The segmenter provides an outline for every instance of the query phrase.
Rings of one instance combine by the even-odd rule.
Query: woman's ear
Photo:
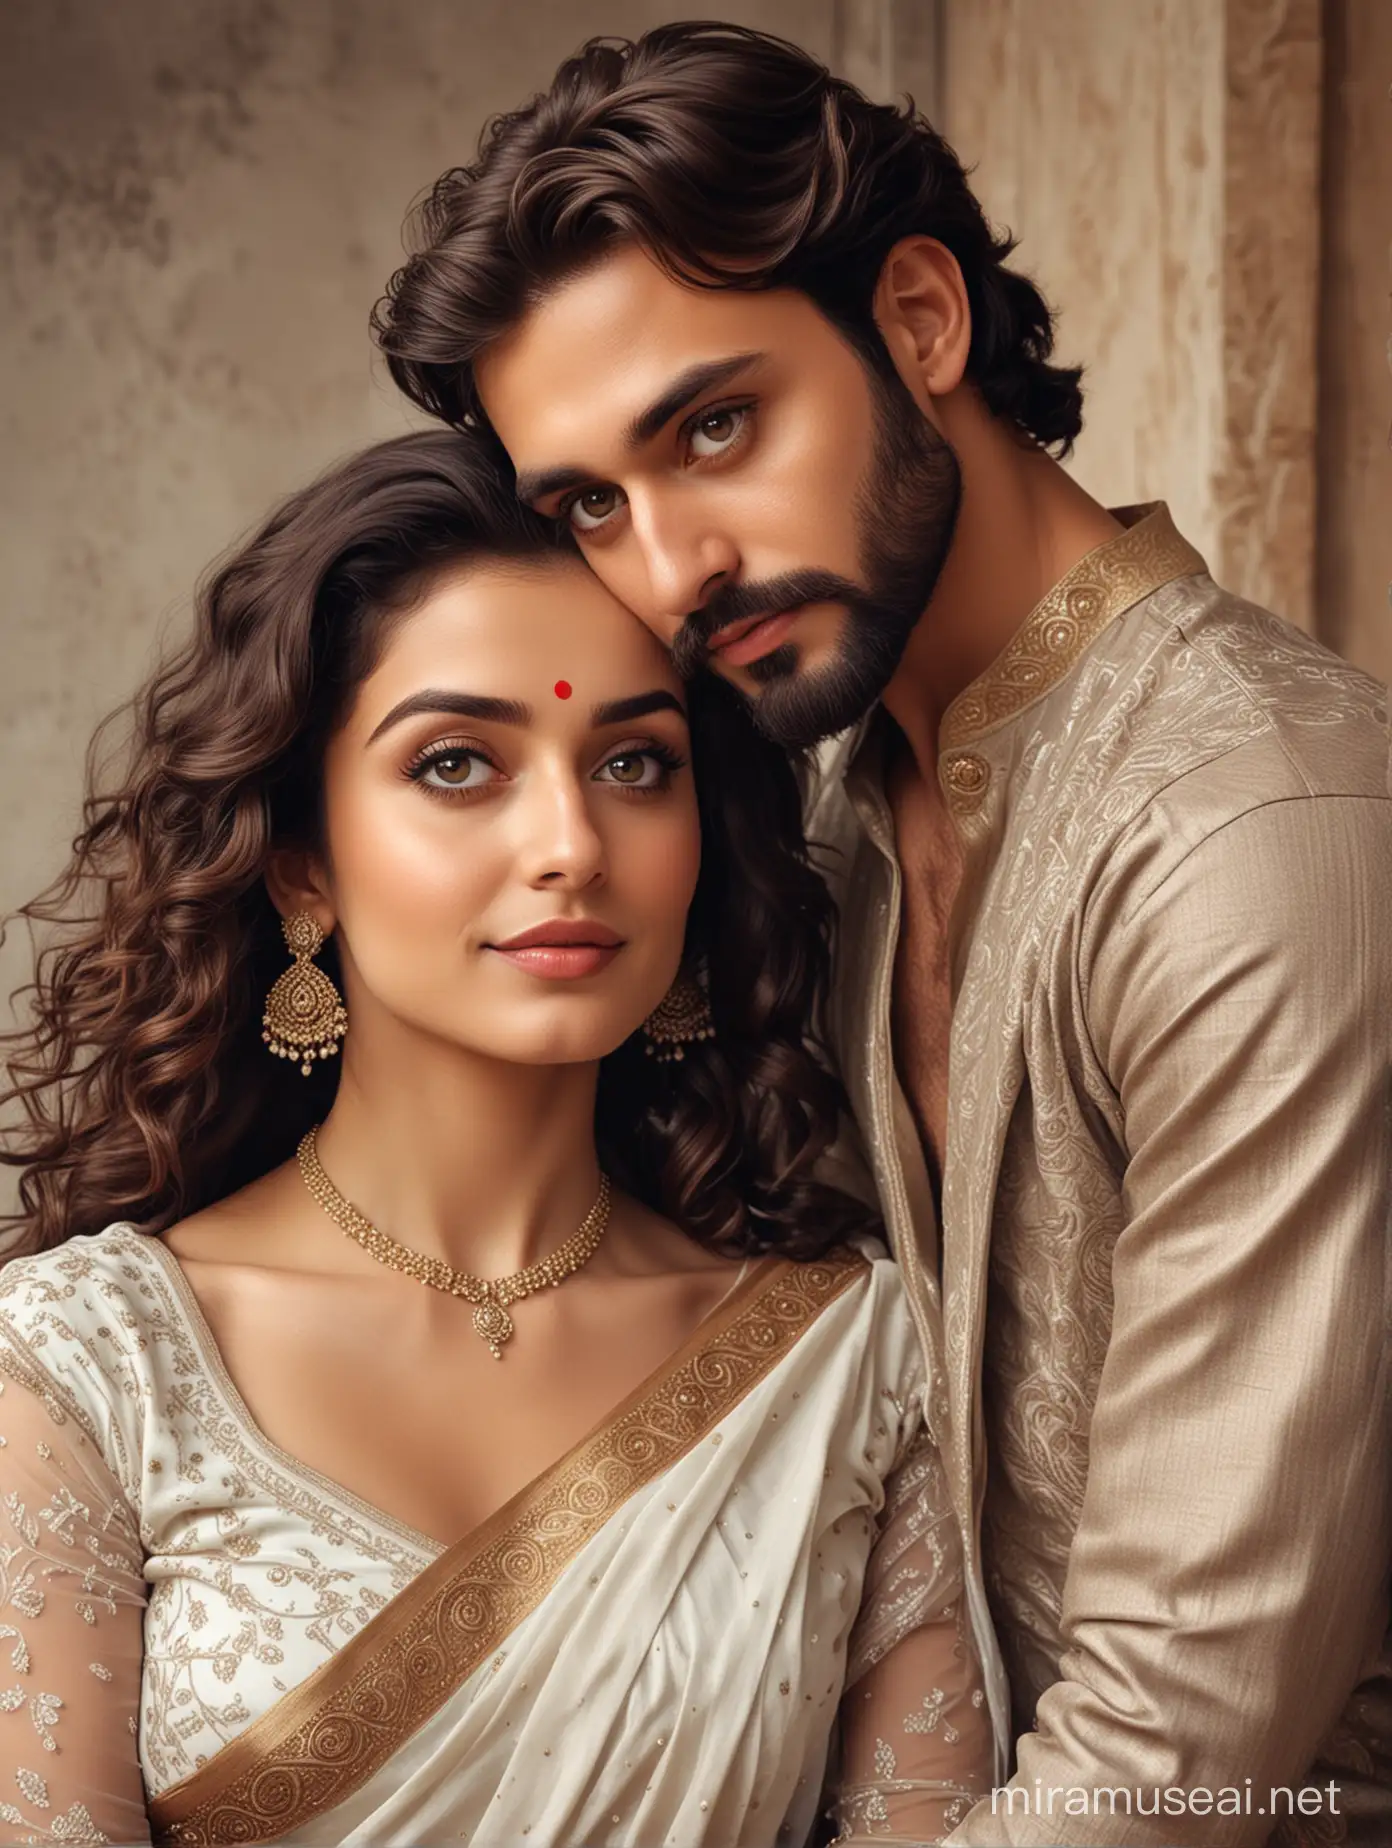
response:
[[[900,377],[925,412],[931,399],[943,397],[963,381],[971,342],[971,318],[966,286],[956,258],[940,241],[921,234],[899,240],[889,251],[882,266],[873,301],[874,318]]]
[[[264,875],[265,884],[272,903],[283,920],[305,912],[314,919],[327,939],[332,934],[336,920],[335,910],[322,869],[317,860],[307,849],[282,848],[273,850],[268,858]]]

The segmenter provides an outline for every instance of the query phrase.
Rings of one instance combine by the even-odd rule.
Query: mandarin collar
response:
[[[952,701],[942,720],[939,744],[939,778],[955,821],[969,837],[977,831],[971,824],[992,781],[992,762],[979,747],[988,734],[998,733],[1045,696],[1066,676],[1109,623],[1171,581],[1208,569],[1202,556],[1177,530],[1164,502],[1110,509],[1124,529],[1080,558],[1034,607],[998,657]],[[877,706],[850,735],[846,757],[848,782],[856,795],[881,795],[886,714]]]

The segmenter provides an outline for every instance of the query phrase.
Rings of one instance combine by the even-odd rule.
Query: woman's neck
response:
[[[408,1060],[374,1058],[366,1047],[347,1045],[338,1095],[318,1138],[319,1159],[335,1188],[382,1231],[406,1245],[482,1278],[509,1275],[553,1250],[575,1232],[594,1203],[600,1178],[593,1136],[597,1064],[523,1065],[476,1057],[452,1046],[417,1042]]]

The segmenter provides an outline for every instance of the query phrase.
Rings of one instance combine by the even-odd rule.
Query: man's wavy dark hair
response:
[[[596,38],[560,67],[548,91],[485,127],[475,163],[446,172],[413,216],[412,253],[373,312],[373,329],[397,383],[419,406],[455,425],[481,415],[473,387],[472,361],[549,290],[617,245],[637,243],[678,280],[700,286],[757,290],[792,287],[808,296],[869,364],[885,371],[891,363],[871,315],[875,287],[889,249],[908,234],[940,239],[960,264],[970,302],[972,334],[967,372],[989,409],[1055,452],[1065,453],[1081,430],[1081,369],[1053,365],[1051,312],[1033,282],[1006,265],[1014,240],[992,231],[952,149],[915,108],[874,104],[799,48],[775,37],[728,24],[693,22],[660,26],[634,41]]]
[[[392,631],[441,572],[490,557],[577,557],[553,525],[518,506],[492,436],[432,430],[381,444],[354,457],[290,499],[206,581],[198,597],[194,633],[133,701],[123,759],[104,775],[95,754],[82,827],[65,873],[21,914],[48,936],[29,991],[29,1022],[0,1040],[9,1082],[0,1086],[7,1121],[0,1161],[21,1170],[16,1250],[43,1249],[121,1218],[157,1232],[284,1161],[332,1103],[337,1069],[320,1063],[307,1078],[266,1054],[260,1026],[265,995],[287,959],[263,876],[274,845],[318,838],[323,750]],[[702,864],[688,924],[688,957],[707,960],[716,1039],[690,1045],[681,1064],[656,1068],[636,1034],[601,1063],[596,1127],[601,1159],[618,1181],[702,1242],[725,1249],[812,1257],[875,1221],[871,1212],[812,1173],[837,1131],[844,1096],[815,1047],[814,1029],[828,980],[833,901],[806,854],[795,764],[756,730],[737,695],[713,679],[690,689],[693,761],[702,829]],[[338,975],[332,943],[320,954],[329,974]]]

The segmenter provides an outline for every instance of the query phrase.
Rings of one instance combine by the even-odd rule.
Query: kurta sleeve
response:
[[[1113,1249],[1114,1321],[1093,1418],[1087,1488],[1063,1586],[1060,1677],[1038,1700],[1035,1730],[1019,1741],[1017,1776],[996,1806],[979,1805],[953,1842],[1000,1845],[1178,1843],[1197,1848],[1255,1848],[1270,1836],[1276,1791],[1299,1786],[1383,1635],[1389,1550],[1388,1225],[1392,1148],[1389,1024],[1392,1020],[1392,857],[1385,799],[1302,797],[1270,801],[1174,853],[1162,846],[1113,877],[1095,901],[1085,948],[1087,1031],[1125,1123],[1124,1224]],[[1329,1812],[1317,1823],[1321,1841],[1344,1829]]]
[[[992,1740],[979,1667],[964,1612],[959,1544],[937,1448],[924,1433],[917,1438],[888,1482],[878,1537],[869,1562],[860,1612],[850,1640],[847,1686],[841,1712],[839,1774],[830,1794],[840,1844],[937,1844],[991,1786]]]
[[[137,1745],[145,1590],[142,1550],[134,1518],[119,1483],[78,1420],[36,1370],[29,1384],[13,1375],[17,1346],[11,1343],[0,1379],[0,1841],[14,1843],[148,1843],[150,1838]]]

